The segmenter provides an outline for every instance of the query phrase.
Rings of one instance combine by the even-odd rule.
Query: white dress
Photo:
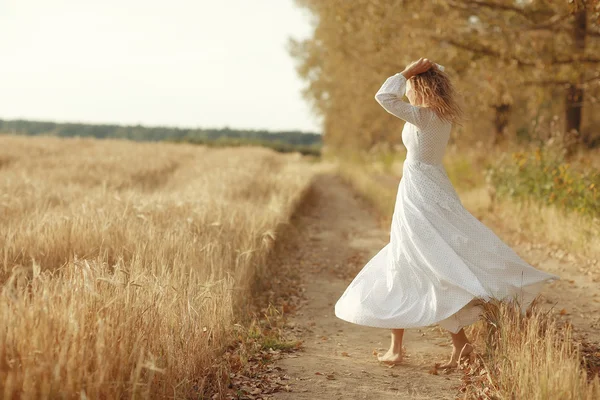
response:
[[[405,92],[406,79],[400,72],[387,79],[374,97],[387,112],[406,121],[402,133],[402,139],[408,151],[396,198],[389,241],[360,271],[335,304],[335,315],[340,319],[360,325],[385,328],[402,328],[421,327],[436,323],[454,333],[476,321],[481,313],[478,302],[493,299],[516,299],[524,311],[539,291],[544,282],[560,278],[538,270],[526,262],[488,228],[464,208],[443,167],[442,160],[449,137],[452,124],[442,120],[430,109],[412,105],[402,100]]]

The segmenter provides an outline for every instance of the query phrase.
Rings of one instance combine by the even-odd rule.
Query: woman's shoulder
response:
[[[435,131],[444,130],[450,130],[452,126],[452,122],[448,121],[440,116],[437,111],[432,108],[428,107],[423,107],[423,112],[427,117],[428,122],[425,127],[425,130],[431,130]]]

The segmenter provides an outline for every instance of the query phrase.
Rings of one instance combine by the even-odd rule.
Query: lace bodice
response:
[[[404,126],[402,133],[402,140],[407,149],[407,160],[415,160],[430,164],[441,164],[450,135],[452,124],[439,118],[432,109],[416,106],[402,100],[406,89],[406,78],[399,72],[385,80],[375,97],[378,103],[389,113],[407,122]]]

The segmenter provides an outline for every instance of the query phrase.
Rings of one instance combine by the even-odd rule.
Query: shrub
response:
[[[561,153],[556,154],[539,147],[529,151],[512,152],[510,158],[502,157],[487,169],[487,180],[496,190],[497,196],[506,196],[516,198],[525,198],[530,197],[547,204],[593,216],[600,216],[599,190],[600,182],[600,170],[592,167],[576,167],[566,161]]]

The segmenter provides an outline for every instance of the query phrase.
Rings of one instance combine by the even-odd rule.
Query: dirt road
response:
[[[453,399],[459,394],[460,372],[442,373],[435,375],[430,373],[435,363],[446,361],[451,350],[449,337],[438,326],[406,330],[404,342],[407,353],[403,364],[392,367],[379,363],[374,352],[386,350],[389,343],[389,330],[350,325],[334,316],[334,304],[352,279],[370,258],[389,241],[389,227],[385,228],[378,223],[378,217],[368,204],[334,174],[322,174],[315,179],[311,194],[292,221],[298,232],[283,262],[293,263],[302,275],[306,300],[298,310],[288,318],[288,327],[303,343],[304,350],[276,362],[289,377],[290,392],[275,393],[276,399]],[[592,339],[597,339],[598,307],[598,290],[593,277],[580,275],[571,270],[570,261],[553,258],[548,254],[555,254],[523,241],[513,247],[520,255],[537,267],[562,275],[569,273],[569,279],[548,285],[545,295],[547,304],[566,318],[572,318],[574,325],[582,327],[582,332]],[[501,221],[478,216],[510,245],[511,232],[502,232]]]

